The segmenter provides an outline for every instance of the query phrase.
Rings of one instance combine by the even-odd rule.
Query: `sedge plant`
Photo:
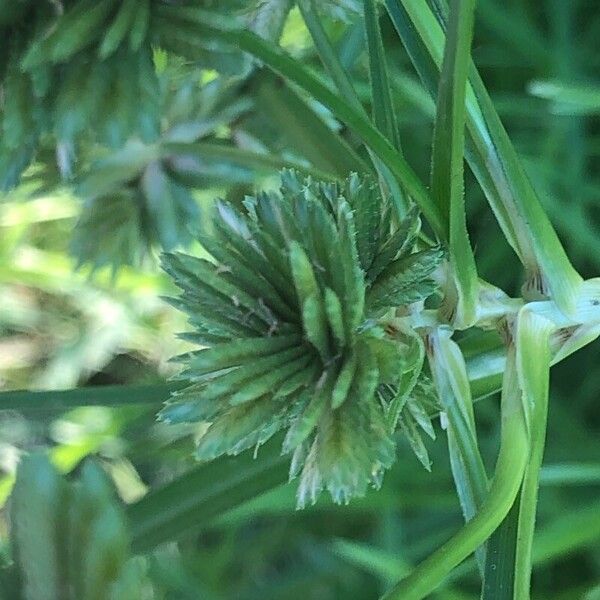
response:
[[[476,0],[364,0],[356,20],[364,37],[369,69],[369,113],[322,22],[317,0],[297,0],[298,9],[322,65],[324,76],[318,75],[275,43],[292,2],[273,2],[271,37],[236,17],[225,17],[197,3],[146,2],[140,17],[133,2],[124,1],[106,35],[94,45],[70,43],[64,27],[30,44],[15,40],[20,68],[6,75],[14,87],[45,65],[52,78],[73,68],[64,61],[85,51],[80,60],[114,60],[121,68],[147,58],[152,42],[185,55],[200,34],[225,51],[244,51],[240,70],[259,64],[279,77],[290,102],[304,111],[305,99],[321,104],[365,146],[359,154],[334,135],[323,142],[334,152],[315,168],[262,155],[228,153],[235,160],[282,168],[279,189],[248,194],[240,205],[222,199],[199,224],[194,209],[177,212],[205,253],[165,252],[161,264],[181,292],[166,299],[187,315],[190,328],[183,336],[194,348],[175,359],[184,366],[176,380],[158,390],[134,392],[155,399],[172,392],[158,416],[163,428],[175,423],[204,424],[194,455],[206,464],[127,507],[128,544],[139,554],[283,482],[287,476],[297,481],[297,507],[313,504],[324,489],[337,503],[347,503],[380,483],[396,458],[397,434],[404,435],[424,467],[431,468],[422,433],[433,435],[431,419],[438,414],[444,423],[452,473],[465,520],[464,527],[382,596],[386,600],[418,600],[431,594],[460,563],[475,553],[481,577],[482,599],[529,599],[538,486],[546,434],[550,367],[600,336],[600,278],[584,280],[572,265],[525,172],[471,58]],[[423,181],[405,158],[391,88],[391,57],[387,54],[379,23],[385,12],[436,105],[429,181]],[[514,298],[479,275],[466,223],[464,160],[475,175],[506,240],[523,266],[522,297]],[[100,119],[93,135],[116,147],[135,131],[153,151],[122,180],[132,189],[153,183],[145,181],[166,157],[187,153],[176,143],[161,140],[153,103],[142,93],[142,110],[123,131]],[[476,425],[474,399],[501,389],[501,442],[493,473],[484,467]],[[482,330],[499,333],[501,361],[486,361],[486,348],[477,353],[483,384],[478,388],[459,342],[461,332]],[[74,23],[105,22],[112,10],[107,0],[90,12],[66,13]],[[82,132],[79,121],[67,129],[60,117],[61,144],[72,144]],[[18,408],[36,398],[25,393],[4,394],[3,403]],[[212,486],[224,455],[238,456],[218,486]],[[86,393],[82,391],[54,397],[58,405],[76,404]],[[36,129],[21,159],[23,167],[42,133]],[[14,497],[19,512],[20,490],[19,481]]]

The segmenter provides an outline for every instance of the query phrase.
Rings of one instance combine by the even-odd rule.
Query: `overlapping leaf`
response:
[[[44,456],[34,455],[24,459],[20,466],[11,501],[11,538],[15,564],[15,600],[91,600],[101,598],[123,600],[141,596],[145,581],[144,574],[131,559],[129,535],[124,515],[105,476],[98,467],[90,463],[84,466],[79,480],[70,484],[63,479]]]

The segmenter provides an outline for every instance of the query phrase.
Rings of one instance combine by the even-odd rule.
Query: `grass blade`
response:
[[[514,600],[515,556],[519,514],[519,496],[503,522],[490,538],[487,544],[487,552],[481,600]]]
[[[133,550],[139,553],[145,552],[164,542],[192,535],[219,515],[253,498],[286,482],[288,473],[288,458],[280,454],[281,439],[277,438],[264,446],[255,460],[250,452],[236,457],[225,457],[203,464],[153,492],[128,507],[127,512],[131,528]]]
[[[369,121],[349,103],[331,90],[300,63],[258,37],[247,31],[239,31],[235,35],[240,47],[253,54],[271,68],[303,88],[317,100],[321,102],[350,127],[390,170],[398,182],[419,206],[436,234],[443,238],[443,232],[439,212],[433,203],[427,190],[414,171],[392,145]]]
[[[21,390],[0,392],[0,410],[15,410],[24,412],[39,411],[64,411],[83,406],[103,406],[112,407],[132,405],[154,405],[158,408],[173,393],[190,385],[190,381],[178,380],[172,382],[141,386],[94,386],[65,390],[37,391]],[[504,368],[504,356],[499,347],[481,355],[475,354],[467,360],[471,387],[474,400],[486,397],[500,390],[499,380]]]
[[[448,444],[453,475],[465,520],[470,521],[484,501],[488,490],[488,483],[484,465],[478,447],[470,388],[464,358],[457,344],[450,339],[451,330],[438,328],[430,337],[429,350],[429,358],[432,372],[442,407],[448,419]],[[477,559],[482,569],[485,559],[485,550],[480,549],[477,553]]]
[[[423,183],[404,158],[367,118],[348,101],[333,91],[300,62],[277,47],[248,30],[239,28],[235,23],[222,23],[215,16],[199,10],[165,6],[162,12],[170,14],[170,18],[187,20],[205,27],[215,36],[238,47],[256,57],[272,70],[300,87],[325,106],[359,136],[365,144],[383,162],[406,192],[417,203],[436,234],[443,239],[444,231],[440,214]]]
[[[454,0],[451,8],[438,92],[432,157],[431,178],[432,195],[446,221],[450,252],[450,260],[453,277],[457,290],[456,306],[449,307],[455,324],[459,329],[468,327],[475,323],[478,287],[477,272],[467,230],[464,200],[464,178],[463,171],[466,109],[465,105],[467,78],[470,61],[470,51],[474,22],[475,0]]]
[[[349,76],[328,37],[322,25],[314,0],[299,0],[299,7],[306,25],[310,33],[320,58],[328,73],[342,96],[364,118],[368,120],[367,115]],[[381,178],[387,185],[390,191],[400,218],[406,213],[406,202],[395,178],[386,165],[370,150],[371,159]],[[391,141],[395,139],[388,135],[388,131],[380,126],[376,119],[375,124],[379,131]],[[376,95],[372,94],[372,103],[374,107],[377,101]],[[371,62],[371,50],[369,46],[369,59]],[[398,144],[394,143],[394,147],[398,148]]]
[[[298,0],[298,6],[307,27],[310,33],[320,58],[332,79],[335,85],[347,102],[353,106],[358,112],[364,113],[364,109],[354,88],[348,74],[338,58],[336,53],[321,23],[321,18],[318,13],[314,0]]]
[[[545,465],[542,469],[540,475],[540,484],[544,486],[554,486],[558,487],[569,486],[577,486],[600,485],[600,464],[596,463],[558,463],[560,464]]]
[[[302,154],[319,170],[335,174],[337,178],[346,177],[349,171],[367,172],[371,170],[367,162],[362,159],[339,133],[333,131],[323,120],[293,88],[282,84],[268,72],[259,78],[257,86],[257,95],[261,109],[280,127],[284,128],[294,150]]]
[[[365,28],[368,50],[370,79],[371,79],[371,92],[374,122],[378,128],[391,142],[397,150],[401,149],[396,115],[394,109],[383,44],[375,0],[364,0],[363,4],[364,10]]]
[[[554,328],[552,322],[525,306],[519,313],[516,331],[516,356],[519,386],[522,391],[524,406],[528,420],[530,440],[530,451],[520,496],[505,521],[490,540],[486,567],[482,600],[511,600],[515,597],[524,600],[529,599],[532,564],[532,552],[540,473],[545,441],[548,400],[549,376],[551,360],[549,343],[550,335]]]
[[[4,392],[0,393],[0,410],[39,411],[63,411],[82,406],[100,406],[153,405],[160,406],[169,396],[173,392],[185,387],[186,382],[174,382],[140,386],[124,386],[118,385],[78,388],[69,390],[49,391],[33,391],[21,390]]]
[[[420,600],[432,592],[456,566],[479,547],[503,521],[513,504],[520,488],[527,461],[528,449],[528,436],[517,378],[514,349],[511,349],[504,374],[502,404],[502,439],[495,474],[488,496],[473,519],[467,523],[457,534],[415,568],[409,576],[395,585],[389,592],[384,595],[384,600]]]
[[[563,556],[575,553],[582,548],[597,544],[600,540],[600,520],[598,516],[600,512],[600,501],[596,500],[592,504],[576,509],[565,510],[563,515],[545,526],[535,538],[533,561],[535,565],[546,564]]]
[[[549,321],[524,307],[519,314],[517,329],[517,361],[524,402],[530,413],[529,423],[531,444],[530,453],[524,479],[519,507],[518,530],[516,544],[514,593],[516,598],[526,600],[529,596],[532,565],[532,552],[538,495],[539,479],[545,444],[548,407],[549,381],[551,359],[549,339],[554,326]]]
[[[271,154],[251,151],[232,146],[202,142],[186,143],[166,142],[161,145],[161,155],[166,159],[173,158],[184,158],[199,159],[199,161],[217,161],[221,163],[227,163],[252,169],[261,173],[269,174],[284,169],[292,169],[319,179],[333,179],[335,172],[327,171],[309,166],[303,162],[287,159]],[[199,180],[202,181],[202,173]]]
[[[467,124],[470,139],[469,148],[470,163],[506,237],[526,268],[527,274],[526,290],[550,293],[562,310],[572,313],[582,279],[571,264],[524,170],[475,67],[471,64],[466,96]],[[420,75],[431,93],[436,93],[431,79],[435,72],[440,70],[443,56],[444,36],[442,25],[425,2],[414,0],[385,0],[388,12]]]

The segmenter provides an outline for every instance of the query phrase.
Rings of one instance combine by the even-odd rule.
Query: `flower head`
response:
[[[198,236],[213,261],[176,253],[164,256],[164,267],[183,292],[173,303],[188,314],[194,332],[184,337],[206,347],[179,357],[186,367],[181,375],[193,383],[175,395],[160,415],[165,422],[206,421],[212,423],[198,442],[197,457],[205,460],[259,446],[281,429],[286,430],[282,451],[291,454],[291,476],[300,475],[298,505],[314,500],[324,487],[337,502],[347,502],[352,496],[364,494],[370,483],[377,484],[395,459],[394,431],[399,410],[397,394],[402,393],[404,405],[409,387],[399,385],[407,367],[408,344],[399,332],[386,327],[384,317],[396,308],[425,300],[436,288],[430,276],[442,257],[438,247],[413,252],[420,224],[416,211],[395,227],[388,202],[372,182],[352,174],[343,184],[302,180],[293,172],[285,171],[279,193],[262,193],[246,200],[243,214],[224,202],[217,205],[212,231]]]

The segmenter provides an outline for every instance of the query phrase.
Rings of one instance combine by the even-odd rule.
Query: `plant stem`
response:
[[[514,599],[525,600],[529,599],[532,564],[532,550],[535,525],[540,473],[544,453],[547,423],[550,353],[547,341],[545,345],[538,346],[539,363],[548,367],[544,378],[539,380],[539,388],[533,399],[532,409],[530,414],[531,446],[529,459],[525,473],[521,495],[516,545],[515,568]]]
[[[451,403],[449,406],[445,407],[448,420],[452,430],[453,437],[458,447],[471,483],[475,504],[479,505],[485,497],[487,492],[487,484],[484,465],[479,451],[475,434],[467,422],[459,406],[455,403]]]
[[[458,436],[454,432],[453,426],[449,423],[447,434],[447,438],[450,464],[455,486],[459,499],[465,521],[467,522],[472,519],[483,502],[487,488],[483,491],[483,495],[478,495],[475,485],[476,483],[473,477],[472,467],[467,466],[457,440]],[[480,575],[483,577],[486,554],[486,546],[485,544],[475,551],[475,557]],[[486,482],[485,471],[483,475]]]
[[[469,156],[471,166],[486,194],[489,203],[507,239],[525,266],[531,285],[540,281],[540,273],[554,300],[566,314],[572,313],[582,280],[571,264],[525,172],[476,68],[472,63],[466,95],[467,127],[470,139]],[[440,14],[434,14],[423,0],[385,0],[385,6],[418,71],[431,91],[435,91],[435,74],[440,68],[443,56],[444,32],[439,20],[444,20]],[[446,3],[438,2],[445,9]]]
[[[324,29],[315,4],[315,0],[297,0],[297,4],[306,25],[309,31],[322,62],[343,98],[358,112],[366,116],[366,113],[348,75],[343,66],[340,62],[330,41]]]
[[[514,600],[515,558],[517,532],[518,528],[520,495],[518,496],[508,514],[502,523],[494,533],[487,544],[486,562],[481,600]]]
[[[439,207],[447,229],[447,238],[449,242],[449,260],[451,267],[449,284],[456,288],[456,293],[446,297],[445,302],[449,302],[455,328],[465,329],[475,323],[477,315],[478,283],[477,271],[466,224],[463,169],[465,145],[465,101],[475,9],[475,0],[454,0],[451,7],[444,47],[443,60],[439,79],[431,165],[431,191],[434,201]]]
[[[494,478],[488,497],[474,518],[465,525],[458,533],[424,561],[405,579],[392,588],[382,600],[420,600],[433,591],[453,569],[483,543],[499,525],[512,507],[522,482],[529,452],[529,441],[516,370],[514,349],[511,348],[504,377],[502,399],[502,428],[501,445]]]
[[[298,0],[297,4],[300,11],[313,40],[316,49],[323,65],[333,81],[341,96],[351,107],[368,122],[369,118],[354,88],[352,81],[338,57],[324,29],[314,0]],[[400,219],[406,214],[406,203],[398,182],[389,167],[368,147],[369,155],[382,181],[386,182]],[[394,142],[394,147],[398,149],[399,145],[396,141],[397,136],[389,137],[389,132],[381,128],[375,119],[375,123],[382,134],[387,135],[387,139]],[[371,62],[371,54],[369,50],[369,57]],[[371,70],[374,65],[370,62]],[[373,96],[373,104],[375,104],[374,95]]]

